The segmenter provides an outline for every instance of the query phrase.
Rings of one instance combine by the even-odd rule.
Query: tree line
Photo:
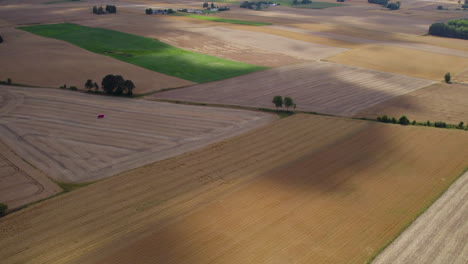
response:
[[[448,24],[440,23],[436,23],[432,24],[429,28],[429,34],[432,35],[452,38],[467,39],[468,39],[468,19],[461,19],[457,20],[451,20],[446,23]]]
[[[149,15],[154,14],[172,14],[176,12],[172,9],[154,9],[154,10],[151,8],[149,8],[145,10],[145,13]]]
[[[93,6],[93,14],[99,14],[97,15],[104,14],[113,14],[117,13],[117,9],[115,5],[106,5],[106,6],[104,9],[102,6],[98,7],[97,6]]]
[[[398,120],[394,117],[390,117],[386,115],[382,115],[384,116],[378,116],[376,120],[379,122],[386,123],[390,123],[404,125],[412,125],[425,126],[443,128],[453,128],[465,130],[468,130],[468,125],[464,126],[464,122],[461,121],[458,125],[450,124],[445,123],[447,122],[439,121],[433,122],[433,123],[429,121],[423,122],[418,122],[414,119],[411,123],[410,120],[404,115],[402,115]]]

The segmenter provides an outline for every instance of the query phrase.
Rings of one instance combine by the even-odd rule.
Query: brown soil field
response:
[[[468,258],[468,171],[451,186],[447,192],[440,198],[405,231],[371,263],[376,264],[385,264],[389,263],[398,264],[428,263],[437,264],[465,264]]]
[[[465,131],[393,125],[330,117],[307,115],[295,115],[243,135],[188,153],[121,174],[67,194],[59,196],[0,219],[0,257],[4,263],[214,263],[364,263],[412,220],[422,208],[439,195],[468,165],[468,138]]]
[[[244,45],[238,41],[236,42],[226,41],[220,36],[205,33],[204,30],[214,25],[219,26],[220,23],[214,23],[196,19],[180,19],[179,17],[157,16],[143,16],[132,14],[124,14],[118,17],[111,17],[103,19],[81,21],[77,23],[86,26],[106,28],[156,39],[177,47],[191,51],[202,53],[223,58],[266,67],[275,67],[304,62],[304,60],[283,54],[261,46]],[[221,35],[226,35],[223,31]],[[255,37],[251,34],[250,37]]]
[[[155,72],[105,56],[99,55],[85,50],[63,41],[41,37],[15,28],[2,28],[1,34],[5,41],[2,45],[2,58],[0,62],[0,80],[12,79],[14,83],[37,86],[50,87],[58,87],[64,84],[84,89],[84,84],[88,78],[100,83],[103,77],[109,74],[117,74],[133,81],[136,87],[135,94],[141,94],[166,88],[178,87],[193,84],[192,82]]]
[[[367,68],[380,71],[389,72],[411,76],[439,81],[443,80],[445,73],[450,72],[454,75],[464,72],[468,67],[468,58],[445,55],[433,53],[417,50],[394,47],[375,45],[370,45],[365,47],[351,50],[326,59],[333,62]]]
[[[26,88],[15,87],[13,88],[1,87],[0,93],[6,101],[0,117],[1,124],[0,128],[1,138],[7,146],[11,148],[23,158],[54,179],[65,182],[79,182],[96,180],[185,152],[246,131],[263,125],[275,119],[274,115],[257,112],[229,109],[208,108],[152,102],[143,100],[132,100],[107,96],[91,95],[85,93],[52,89]],[[97,114],[105,114],[105,119],[96,119]]]
[[[147,99],[165,99],[218,104],[237,105],[257,107],[275,108],[271,101],[274,96],[279,95],[292,97],[299,110],[346,116],[351,116],[363,109],[395,97],[421,88],[431,84],[431,81],[398,75],[331,63],[315,62],[281,67],[221,81],[197,85],[163,92],[148,96]]]
[[[355,117],[375,118],[384,115],[393,116],[398,118],[402,115],[406,115],[411,120],[416,120],[420,122],[424,122],[428,120],[432,122],[439,121],[444,121],[451,124],[457,124],[461,121],[468,125],[468,85],[458,84],[435,84],[425,88],[397,97],[363,110],[356,114]]]
[[[61,192],[61,188],[48,179],[45,175],[36,169],[19,157],[1,142],[0,143],[0,203],[7,204],[10,210],[43,199],[47,198]],[[1,123],[0,121],[0,126],[4,126]]]

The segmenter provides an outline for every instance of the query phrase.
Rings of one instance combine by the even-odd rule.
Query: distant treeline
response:
[[[387,8],[391,10],[398,10],[400,8],[401,4],[398,0],[396,3],[389,3],[389,1],[387,0],[368,0],[368,3],[377,4],[382,5],[382,6]]]
[[[461,19],[459,20],[451,20],[446,23],[448,24],[440,23],[435,23],[430,26],[429,30],[429,34],[431,35],[463,39],[468,39],[468,19]]]
[[[464,130],[468,130],[468,125],[466,126],[465,127],[464,122],[461,122],[457,125],[452,124],[448,124],[442,121],[430,122],[431,121],[422,122],[418,122],[414,119],[411,123],[410,120],[404,115],[402,115],[398,120],[394,117],[390,117],[386,115],[382,115],[384,116],[378,116],[376,120],[379,122],[386,123],[390,123],[404,125],[426,126],[432,127],[445,128],[452,128]]]

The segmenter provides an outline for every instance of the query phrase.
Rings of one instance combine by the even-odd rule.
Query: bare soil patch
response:
[[[443,121],[452,124],[457,124],[461,121],[468,125],[468,106],[466,102],[468,102],[468,85],[456,84],[435,84],[428,87],[397,97],[363,110],[356,114],[355,117],[375,118],[378,116],[386,115],[393,116],[398,118],[402,115],[406,115],[411,120],[416,120],[420,122],[424,122],[428,120],[432,122],[439,121]]]
[[[447,188],[468,164],[468,138],[466,132],[453,130],[402,126],[311,115],[297,115],[245,134],[202,149],[140,168],[105,180],[8,216],[0,221],[0,256],[5,263],[180,263],[265,263],[269,262],[322,263],[363,263],[413,219],[420,210]]]
[[[3,97],[10,98],[5,104],[10,105],[2,114],[0,129],[3,141],[23,158],[55,179],[64,182],[80,182],[100,179],[159,160],[167,158],[211,143],[265,124],[276,118],[274,115],[240,110],[207,108],[192,106],[177,105],[88,94],[84,93],[51,89],[25,88],[14,87],[10,88],[2,87],[0,91]],[[105,114],[105,119],[97,119],[97,114]]]
[[[290,96],[295,100],[298,110],[317,112],[336,115],[351,116],[363,109],[397,96],[413,91],[431,84],[431,81],[398,75],[331,63],[315,62],[281,67],[217,82],[202,84],[155,94],[148,97],[150,99],[165,99],[208,103],[273,108],[272,99],[275,95]]]
[[[445,73],[450,72],[454,75],[458,74],[468,69],[468,58],[464,57],[459,57],[432,53],[419,50],[408,49],[404,48],[375,45],[371,45],[365,47],[348,51],[326,59],[333,62],[372,69],[382,71],[395,73],[438,81],[443,80]]]
[[[468,241],[468,206],[468,173],[465,173],[461,178],[456,181],[441,198],[440,198],[405,231],[371,263],[376,264],[392,263],[397,264],[422,263],[445,264],[447,263],[458,264],[464,264],[468,258],[468,251],[467,247]]]
[[[13,28],[2,28],[2,35],[5,41],[2,45],[2,58],[0,62],[0,80],[10,78],[16,83],[47,87],[58,87],[63,85],[74,86],[83,89],[87,79],[91,79],[99,84],[104,76],[108,74],[122,75],[126,79],[132,80],[136,86],[135,93],[141,94],[166,88],[178,87],[193,84],[192,82],[169,76],[149,70],[108,57],[96,54],[77,47],[66,42],[42,37]]]

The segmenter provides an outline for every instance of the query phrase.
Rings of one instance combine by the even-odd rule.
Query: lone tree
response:
[[[89,92],[94,86],[93,81],[90,79],[88,79],[85,84],[85,88],[88,89]]]
[[[273,100],[272,101],[275,106],[276,106],[276,107],[278,111],[278,108],[283,106],[283,100],[281,96],[274,96]]]
[[[208,8],[209,6],[208,2],[204,2],[202,7],[204,8]]]
[[[450,72],[447,72],[444,77],[446,83],[450,83],[451,81],[451,76]]]
[[[404,115],[402,115],[399,119],[398,123],[402,125],[409,125],[410,122],[408,118]]]
[[[8,206],[6,204],[0,203],[0,216],[2,216],[6,215],[7,209],[8,211]]]
[[[294,106],[294,104],[293,99],[289,97],[285,97],[284,100],[284,104],[286,107],[288,111],[290,109],[288,108]]]
[[[3,39],[0,35],[0,43],[3,43]]]

